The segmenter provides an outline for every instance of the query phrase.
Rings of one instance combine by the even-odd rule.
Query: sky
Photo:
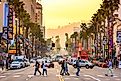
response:
[[[92,15],[100,8],[100,4],[102,3],[102,0],[41,0],[41,2],[43,6],[43,25],[45,25],[47,29],[48,28],[52,28],[54,29],[58,27],[58,26],[62,26],[66,25],[70,23],[77,22],[86,22],[90,20]]]

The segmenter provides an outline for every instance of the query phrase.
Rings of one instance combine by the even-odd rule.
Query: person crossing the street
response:
[[[43,76],[47,76],[47,64],[46,66],[47,61],[46,60],[44,64],[44,61],[42,61],[42,66],[43,70],[42,74]],[[44,75],[45,72],[46,75]]]
[[[68,71],[68,67],[67,58],[64,63],[64,66],[65,70],[64,68],[65,74],[66,75],[70,75]]]
[[[61,68],[60,75],[64,75],[65,70],[64,66],[65,60],[63,60],[61,64]]]
[[[111,77],[113,77],[113,72],[112,67],[113,69],[112,65],[113,67],[112,61],[109,59],[107,62],[108,67],[107,72],[105,75],[106,76],[110,75],[108,74],[111,73]]]
[[[79,76],[80,69],[80,65],[79,60],[80,62],[80,58],[79,56],[76,62],[76,67],[77,69],[76,76]]]
[[[40,65],[39,63],[36,59],[35,68],[34,75],[36,75],[37,70],[40,74],[41,75],[40,69],[39,71]]]

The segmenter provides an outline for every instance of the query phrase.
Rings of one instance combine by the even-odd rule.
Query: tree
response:
[[[54,38],[56,38],[56,42],[55,42],[57,53],[59,52],[61,48],[60,43],[60,39],[58,35]]]

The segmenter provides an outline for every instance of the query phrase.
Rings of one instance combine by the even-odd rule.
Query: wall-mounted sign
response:
[[[9,14],[8,19],[8,39],[11,40],[13,39],[13,4],[11,3],[9,3],[9,12],[8,16]]]

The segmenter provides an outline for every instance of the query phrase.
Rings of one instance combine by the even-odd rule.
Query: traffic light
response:
[[[52,43],[52,47],[55,47],[55,43]]]
[[[66,43],[66,49],[68,47],[68,43]]]

